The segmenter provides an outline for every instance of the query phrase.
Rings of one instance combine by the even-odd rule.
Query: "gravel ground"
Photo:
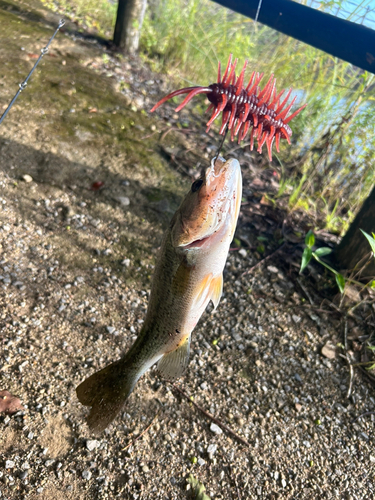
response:
[[[374,391],[368,380],[355,370],[349,399],[349,370],[335,345],[342,340],[342,318],[328,307],[320,306],[322,297],[314,286],[314,270],[298,287],[297,268],[301,249],[277,256],[246,275],[242,274],[262,258],[253,244],[276,223],[264,214],[268,207],[251,200],[249,192],[262,180],[251,175],[252,158],[243,156],[245,195],[247,199],[239,223],[237,238],[250,244],[230,252],[224,276],[224,294],[217,312],[206,311],[193,334],[191,360],[186,374],[177,383],[200,406],[239,435],[248,445],[222,430],[152,371],[142,377],[122,414],[100,437],[91,435],[85,423],[86,411],[75,398],[75,387],[92,372],[118,358],[134,341],[145,316],[155,258],[162,233],[189,181],[176,168],[174,152],[168,161],[160,155],[185,142],[170,132],[167,147],[152,142],[154,132],[163,129],[157,118],[144,117],[153,96],[142,91],[153,76],[139,61],[121,62],[101,58],[102,48],[62,36],[56,41],[55,58],[48,59],[40,72],[48,71],[48,64],[74,72],[75,83],[60,74],[58,99],[48,97],[57,80],[36,75],[35,83],[46,97],[41,111],[39,97],[28,88],[0,130],[0,388],[18,396],[24,408],[13,416],[0,415],[0,499],[186,499],[195,497],[187,480],[190,473],[204,485],[211,499],[370,499],[375,497]],[[21,61],[16,68],[19,81],[33,62],[21,55],[35,52],[48,37],[49,12],[35,20],[24,3],[20,13],[7,3],[12,29],[17,30],[7,54],[2,43],[2,59]],[[349,347],[354,349],[356,339],[371,332],[371,325],[355,318],[349,318]],[[87,81],[88,76],[121,108],[103,105]],[[198,155],[204,163],[209,157],[210,139],[199,140]],[[1,79],[5,104],[12,93],[13,81],[7,75]],[[172,125],[178,120],[167,106],[165,113]],[[122,123],[135,122],[121,139]],[[149,135],[130,149],[130,141],[138,136]],[[18,45],[24,35],[27,50],[21,52]],[[37,32],[35,39],[28,39],[27,27]],[[120,95],[118,81],[129,81]],[[96,132],[90,121],[95,114]],[[93,183],[105,182],[99,190]]]

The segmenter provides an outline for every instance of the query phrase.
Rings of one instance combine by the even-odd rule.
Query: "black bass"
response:
[[[199,179],[195,181],[173,217],[163,242],[155,269],[146,317],[140,333],[133,345],[124,357],[92,375],[80,384],[76,390],[79,401],[84,405],[92,407],[88,419],[89,428],[96,433],[103,431],[119,413],[139,378],[155,363],[162,376],[171,379],[179,377],[188,364],[191,333],[210,301],[217,307],[222,294],[223,280],[223,271],[231,242],[233,238],[240,209],[242,193],[242,180],[239,162],[235,159],[225,160],[219,156]]]

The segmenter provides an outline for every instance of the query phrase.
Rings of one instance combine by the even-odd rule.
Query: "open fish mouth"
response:
[[[186,245],[183,245],[182,248],[185,249],[200,248],[209,240],[212,235],[213,234],[209,235],[200,239],[198,239]]]

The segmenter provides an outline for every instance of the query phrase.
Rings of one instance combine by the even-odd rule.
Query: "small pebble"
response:
[[[217,445],[215,444],[210,444],[207,449],[207,452],[210,459],[211,459],[216,452],[217,450]]]
[[[267,267],[268,271],[269,271],[273,273],[278,273],[279,271],[279,269],[277,267],[273,266],[269,266]]]
[[[117,201],[121,204],[119,205],[126,206],[130,205],[130,199],[128,197],[124,196],[125,197],[117,197]]]
[[[11,460],[6,460],[5,464],[5,468],[8,469],[14,468],[15,466],[15,462]]]
[[[26,174],[21,177],[23,181],[25,181],[26,183],[30,183],[34,180],[33,179],[30,175]]]
[[[90,451],[92,451],[100,446],[100,442],[96,440],[87,440],[86,443],[86,448]]]
[[[22,480],[26,479],[26,478],[28,475],[28,470],[26,470],[22,471],[19,475],[19,478]]]
[[[90,480],[92,475],[91,471],[87,470],[84,470],[82,473],[82,478],[86,480]]]
[[[222,429],[217,425],[215,423],[211,423],[210,428],[211,432],[212,432],[217,435],[219,435],[223,433]]]
[[[330,342],[328,342],[322,347],[321,352],[323,356],[329,359],[334,359],[336,356],[336,349],[334,345]]]

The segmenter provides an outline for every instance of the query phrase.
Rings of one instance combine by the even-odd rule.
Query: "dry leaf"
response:
[[[20,399],[15,396],[14,396],[6,390],[2,390],[4,391],[0,391],[0,413],[3,412],[8,415],[12,415],[23,409]]]

